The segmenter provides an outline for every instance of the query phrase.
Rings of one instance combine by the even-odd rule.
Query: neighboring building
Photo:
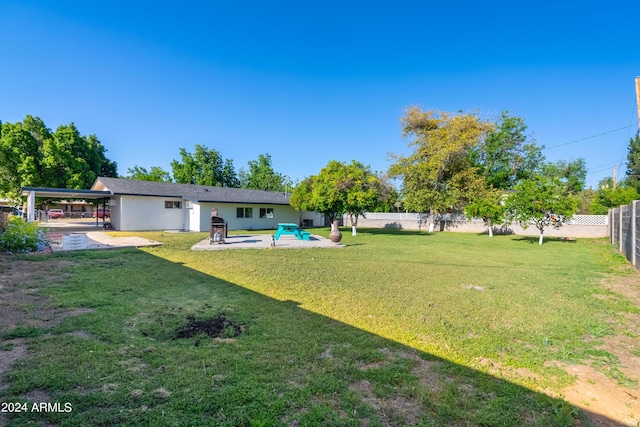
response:
[[[111,212],[111,222],[114,229],[123,231],[144,230],[171,230],[210,231],[211,208],[216,208],[219,216],[227,222],[229,229],[276,229],[278,223],[292,223],[308,226],[324,226],[324,217],[317,214],[297,211],[289,205],[290,193],[209,186],[141,181],[116,178],[98,177],[90,191],[105,193],[109,193],[108,207]]]
[[[61,200],[56,203],[51,203],[46,206],[46,210],[49,210],[55,208],[63,210],[66,218],[90,218],[93,213],[95,208],[93,204],[84,200]]]
[[[4,198],[0,198],[0,208],[9,208],[13,207],[12,201],[9,199]]]

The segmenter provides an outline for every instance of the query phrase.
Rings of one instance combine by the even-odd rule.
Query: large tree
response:
[[[59,126],[51,139],[44,140],[44,150],[43,161],[47,174],[47,179],[50,187],[71,188],[87,188],[91,186],[97,176],[117,176],[117,169],[115,163],[105,158],[105,149],[95,135],[83,136],[73,123],[66,126]]]
[[[16,200],[20,195],[20,189],[25,186],[44,186],[45,180],[42,160],[44,140],[51,138],[50,132],[40,119],[27,116],[24,122],[10,123],[1,123],[0,128],[0,196]]]
[[[318,175],[308,177],[295,187],[290,199],[290,203],[295,209],[319,212],[329,217],[332,222],[343,214],[348,213],[351,217],[354,235],[358,216],[374,209],[381,204],[386,203],[385,197],[390,193],[378,176],[371,171],[370,167],[356,161],[347,164],[336,161],[331,161],[322,169]]]
[[[531,178],[543,161],[542,147],[538,146],[532,135],[527,134],[527,127],[523,118],[510,115],[506,110],[495,123],[495,127],[471,152],[471,160],[485,178],[489,186],[503,190],[511,190],[521,180]]]
[[[554,162],[547,162],[542,164],[540,170],[541,174],[550,178],[558,178],[566,187],[567,192],[575,195],[580,193],[584,189],[586,182],[587,169],[585,160],[583,158],[579,158],[569,162],[562,160]]]
[[[106,150],[95,135],[82,136],[73,123],[66,126],[59,126],[55,132],[51,132],[39,117],[28,116],[20,123],[0,123],[0,197],[19,199],[21,187],[33,186],[80,189],[90,187],[97,176],[117,176],[117,164],[106,157]]]
[[[408,156],[396,155],[389,171],[389,176],[401,178],[404,208],[416,212],[430,212],[432,222],[435,214],[444,212],[451,208],[462,209],[465,204],[474,198],[475,191],[486,186],[484,180],[471,160],[471,153],[494,128],[492,124],[481,120],[475,114],[451,113],[436,111],[424,111],[418,107],[409,107],[401,120],[403,136],[410,138],[409,147],[414,151]]]
[[[136,165],[132,168],[128,168],[128,174],[127,179],[146,181],[161,182],[172,182],[171,176],[169,172],[157,166],[152,166],[149,171],[146,168]]]
[[[276,172],[273,168],[271,157],[268,153],[259,155],[257,160],[252,160],[248,162],[248,170],[240,169],[239,176],[240,184],[241,188],[253,189],[269,191],[283,191],[293,186],[290,178],[283,174]]]
[[[235,172],[232,160],[228,159],[225,160],[217,150],[196,144],[194,154],[187,152],[185,148],[180,148],[181,161],[173,160],[171,164],[175,181],[179,183],[225,187],[239,187],[239,181]]]
[[[505,218],[507,222],[518,221],[525,230],[530,225],[534,225],[539,231],[539,245],[543,243],[544,230],[549,227],[559,228],[575,214],[578,204],[577,197],[567,193],[565,184],[558,179],[536,174],[532,179],[524,180],[514,187],[514,191],[510,194],[505,203]]]

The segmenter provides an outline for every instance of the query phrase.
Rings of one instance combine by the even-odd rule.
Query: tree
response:
[[[352,160],[351,164],[346,166],[345,177],[342,184],[346,192],[346,213],[349,214],[352,227],[352,235],[356,236],[356,229],[359,216],[365,217],[366,212],[368,212],[389,204],[389,197],[392,193],[387,183],[376,174],[372,172],[369,166]]]
[[[639,194],[635,187],[626,181],[622,182],[614,188],[612,177],[607,177],[599,182],[598,189],[596,190],[594,200],[591,207],[591,214],[607,214],[609,209],[614,208],[631,203],[632,201],[640,198]]]
[[[505,190],[511,190],[521,180],[531,178],[533,173],[538,169],[544,158],[541,147],[537,146],[532,136],[526,134],[527,126],[522,118],[509,115],[508,111],[504,111],[496,123],[493,131],[470,152],[472,164],[478,168],[480,173],[493,188]]]
[[[41,120],[28,115],[23,123],[1,123],[0,128],[0,197],[16,200],[20,197],[22,186],[44,186],[45,182],[42,161],[44,140],[50,138],[50,132]]]
[[[397,189],[390,181],[388,176],[381,172],[374,172],[379,180],[379,185],[380,191],[378,204],[369,211],[372,212],[393,212],[396,207],[402,205],[399,201],[400,197]]]
[[[580,199],[578,207],[577,214],[585,215],[594,214],[592,211],[594,207],[595,198],[597,192],[590,187],[583,190],[579,195]]]
[[[578,204],[577,197],[567,194],[565,185],[557,178],[551,178],[541,175],[537,175],[531,179],[523,181],[516,185],[513,192],[507,199],[505,203],[505,218],[507,222],[518,221],[525,230],[531,223],[540,231],[539,244],[542,245],[545,228],[550,227],[559,228],[574,215]]]
[[[628,184],[633,187],[640,192],[640,133],[635,136],[635,137],[630,139],[628,148],[627,161],[627,172],[626,172]]]
[[[283,174],[274,171],[270,154],[260,154],[257,160],[252,160],[248,162],[248,170],[240,169],[239,175],[240,185],[241,188],[254,189],[268,191],[283,191],[292,186],[292,182],[290,178]]]
[[[132,168],[128,168],[128,172],[129,176],[125,177],[128,179],[145,181],[162,182],[172,182],[172,179],[170,173],[157,166],[152,166],[148,172],[146,168],[136,165]]]
[[[73,123],[65,126],[59,126],[51,138],[44,141],[44,150],[43,160],[48,186],[60,188],[72,188],[77,189],[90,187],[98,176],[117,176],[116,164],[105,157],[105,149],[95,135],[83,136]]]
[[[97,176],[117,176],[117,164],[105,157],[106,150],[95,135],[83,136],[73,123],[66,126],[60,126],[53,134],[39,117],[28,116],[21,122],[0,124],[0,196],[15,199],[20,197],[21,188],[25,186],[35,186],[79,189],[91,187]]]
[[[192,184],[225,187],[239,187],[239,182],[231,159],[224,160],[218,151],[214,149],[210,149],[205,146],[195,144],[195,154],[188,153],[185,148],[180,148],[181,162],[174,160],[171,163],[174,178],[177,183]]]
[[[238,188],[240,187],[240,182],[237,176],[233,163],[232,159],[226,159],[223,166],[222,171],[222,178],[223,186],[227,187]]]
[[[474,190],[485,186],[485,182],[471,161],[471,153],[494,127],[491,123],[481,121],[476,115],[459,113],[455,114],[436,111],[423,111],[417,107],[411,107],[406,110],[405,115],[401,120],[403,136],[412,138],[408,146],[414,150],[409,156],[393,156],[395,160],[389,170],[389,176],[402,178],[402,191],[405,208],[417,212],[430,212],[432,223],[434,215],[452,208],[460,209],[474,197]]]
[[[551,178],[557,178],[566,185],[567,192],[575,195],[581,193],[585,186],[587,171],[585,159],[580,158],[569,162],[562,160],[555,162],[548,162],[541,165],[541,174]]]
[[[504,216],[503,195],[502,191],[491,188],[477,194],[477,197],[464,207],[464,211],[468,219],[477,218],[482,218],[488,229],[488,233],[489,237],[493,237],[493,225],[501,222]]]
[[[343,214],[348,213],[351,218],[354,235],[358,216],[376,208],[380,204],[385,202],[384,198],[386,194],[384,187],[377,175],[371,172],[370,167],[353,160],[349,165],[336,161],[331,161],[322,169],[318,175],[308,177],[295,187],[290,199],[290,203],[295,209],[319,212],[329,217],[332,222]]]

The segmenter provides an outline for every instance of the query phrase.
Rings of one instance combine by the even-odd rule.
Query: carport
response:
[[[45,188],[36,187],[22,187],[22,195],[28,197],[27,208],[27,219],[30,223],[35,220],[35,201],[36,197],[58,199],[72,199],[95,200],[96,207],[102,206],[104,212],[106,212],[108,201],[112,195],[110,191],[89,190],[77,189]],[[99,226],[99,218],[96,214],[96,226]],[[105,218],[103,214],[103,223]]]

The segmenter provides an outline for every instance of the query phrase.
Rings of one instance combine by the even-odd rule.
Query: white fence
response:
[[[608,215],[574,215],[574,217],[567,224],[582,225],[609,225]]]

